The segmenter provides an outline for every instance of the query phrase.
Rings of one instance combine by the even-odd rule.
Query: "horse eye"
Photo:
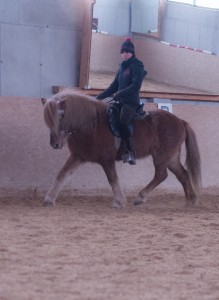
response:
[[[64,117],[64,110],[58,110],[58,115],[60,119],[63,119]]]

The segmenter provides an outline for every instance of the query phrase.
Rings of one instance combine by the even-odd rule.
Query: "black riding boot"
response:
[[[122,157],[124,163],[128,162],[129,164],[134,165],[136,164],[134,145],[132,137],[131,137],[133,133],[133,128],[132,121],[136,113],[136,110],[138,106],[129,104],[124,104],[121,109],[120,116],[120,120],[121,136],[123,141],[124,149],[124,153]]]
[[[136,161],[134,147],[133,139],[130,137],[126,138],[124,138],[123,141],[124,154],[122,155],[123,163],[129,163],[131,165],[136,165]]]

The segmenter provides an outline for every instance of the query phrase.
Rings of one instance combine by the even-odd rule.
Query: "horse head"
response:
[[[41,98],[41,101],[44,106],[44,119],[47,126],[50,130],[50,145],[55,149],[62,149],[63,146],[65,142],[67,135],[67,133],[63,125],[64,111],[65,102],[64,100],[60,101],[60,100],[56,98],[52,98],[48,100],[44,98]]]

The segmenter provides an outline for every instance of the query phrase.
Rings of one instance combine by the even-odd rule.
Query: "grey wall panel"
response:
[[[1,93],[6,96],[18,96],[36,97],[40,96],[40,34],[38,28],[3,24],[1,26],[1,55],[2,59],[1,70]]]
[[[158,13],[159,1],[157,0],[147,0],[149,1],[141,0],[134,0],[133,2],[132,0],[131,10],[132,8],[131,17],[131,31],[133,32],[137,32],[141,33],[146,34],[151,31],[157,31],[158,27]]]
[[[94,18],[98,18],[98,30],[105,31],[112,35],[120,36],[129,35],[130,33],[130,1],[128,0],[107,0],[103,1],[103,0],[99,1],[97,0],[95,5],[94,8],[93,16]]]
[[[148,33],[148,31],[155,30],[156,32],[158,25],[158,0],[133,0],[135,1],[127,0],[97,0],[94,9],[94,18],[98,18],[98,30],[108,32],[113,35],[128,35],[132,32]]]
[[[163,14],[163,18],[164,20],[175,19],[174,15],[175,16],[177,16],[178,5],[179,5],[181,4],[176,5],[173,3],[169,3],[167,4],[163,3],[163,8],[164,6],[163,12],[164,10],[165,14]]]
[[[2,39],[1,28],[2,27],[0,22],[0,96],[1,94],[1,83],[2,69],[2,65],[1,67],[2,63],[2,53],[1,55],[2,49],[2,41],[1,43]]]
[[[211,47],[213,39],[213,28],[210,28],[206,26],[202,26],[201,28],[200,26],[200,34],[199,49],[208,50],[206,51],[211,51],[212,49]]]
[[[212,46],[213,44],[212,49],[213,53],[218,53],[219,55],[219,28],[216,29],[216,27],[213,31]]]
[[[131,26],[131,31],[134,32],[139,32],[143,33],[143,32],[145,28],[145,32],[144,33],[146,32],[146,27],[144,28],[144,24],[142,23],[144,23],[142,19],[142,13],[140,9],[133,9],[132,12],[133,16],[135,20],[135,21],[134,23],[132,19]]]
[[[187,46],[193,47],[194,48],[198,48],[199,50],[200,46],[200,42],[199,44],[200,38],[200,27],[197,25],[190,24],[189,29],[188,27],[187,42]]]
[[[173,38],[172,43],[178,45],[185,46],[189,45],[187,44],[188,32],[188,25],[181,21],[176,21],[174,25],[173,24],[174,32],[174,40]]]
[[[34,24],[40,26],[44,26],[55,27],[81,29],[81,23],[83,19],[83,1],[75,0],[39,0],[35,1],[31,0],[21,0],[21,20],[22,24],[29,24],[33,25]]]
[[[46,28],[41,30],[41,38],[42,42],[41,49],[41,60],[42,64],[41,71],[41,96],[48,97],[51,93],[51,89],[52,85],[74,86],[78,86],[78,80],[80,57],[79,49],[78,44],[78,37],[77,32],[68,30],[60,30],[50,29]]]
[[[0,22],[10,23],[14,23],[18,24],[20,20],[19,15],[19,7],[20,1],[18,0],[0,0]]]
[[[118,7],[123,8],[128,8],[130,5],[131,0],[96,0],[96,2],[95,6],[99,7],[103,6],[101,7],[113,7],[120,8]]]
[[[163,40],[173,44],[184,45],[202,50],[205,50],[219,54],[219,47],[216,46],[215,39],[216,39],[215,30],[219,25],[219,10],[208,9],[194,6],[190,5],[185,5],[177,3],[173,3],[163,2],[162,4],[163,10],[162,8],[161,27],[161,40]],[[174,28],[174,35],[168,24],[172,23],[172,27]]]
[[[81,37],[83,21],[85,0],[0,0],[0,55],[2,62],[0,65],[0,94],[6,96],[21,96],[30,97],[51,96],[52,92],[51,87],[53,85],[77,86],[78,84],[80,57]]]
[[[118,36],[123,35],[128,35],[129,33],[130,25],[130,15],[128,10],[126,10],[119,8],[116,9],[111,7],[112,8],[105,9],[103,14],[104,18],[101,18],[99,25],[100,29],[109,32],[109,34]]]
[[[130,17],[129,10],[125,9],[119,9],[117,12],[116,26],[115,29],[119,34],[117,35],[129,35],[130,31]]]
[[[102,16],[104,17],[99,18],[98,16],[98,25],[99,29],[105,31],[109,32],[109,34],[115,35],[119,35],[119,33],[116,33],[116,29],[117,15],[115,9],[116,8],[109,7],[107,8],[102,9]]]
[[[214,26],[214,19],[216,11],[208,9],[205,9],[197,7],[192,7],[191,14],[192,12],[193,18],[189,21],[192,23],[197,25],[198,26],[203,26],[201,25],[212,27],[210,26]],[[194,17],[195,15],[195,19]]]
[[[165,41],[168,42],[174,41],[175,31],[175,24],[174,20],[169,19],[163,23],[161,29],[161,39],[162,41],[165,36]]]

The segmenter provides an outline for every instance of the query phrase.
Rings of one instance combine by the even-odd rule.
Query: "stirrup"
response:
[[[136,160],[134,155],[135,154],[129,151],[127,152],[125,152],[122,156],[123,163],[129,163],[131,165],[136,165]]]

